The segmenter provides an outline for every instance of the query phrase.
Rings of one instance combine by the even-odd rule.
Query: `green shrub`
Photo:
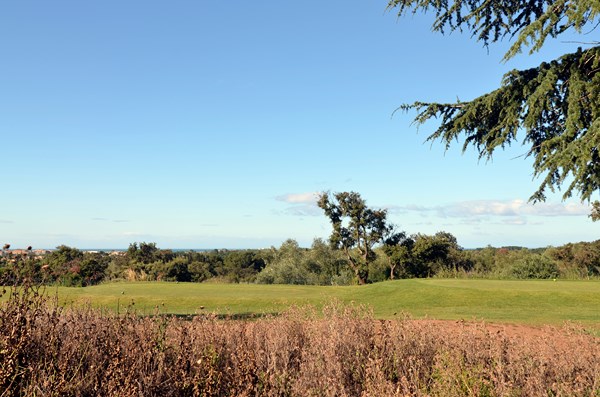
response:
[[[531,255],[524,258],[520,259],[513,264],[510,270],[510,276],[520,279],[551,279],[559,277],[559,271],[558,267],[554,261],[542,255],[536,254],[535,255]]]

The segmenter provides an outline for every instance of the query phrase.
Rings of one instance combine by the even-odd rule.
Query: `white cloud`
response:
[[[318,208],[317,203],[319,192],[307,192],[303,193],[288,194],[276,197],[275,199],[292,205],[283,212],[289,215],[300,216],[317,216],[321,214],[321,210]]]
[[[323,215],[322,210],[315,205],[298,205],[287,208],[285,212],[288,214],[298,216],[316,216]]]
[[[384,206],[388,211],[388,213],[393,214],[404,214],[408,212],[419,212],[424,213],[428,212],[432,210],[432,208],[419,205],[411,204],[403,206],[392,205],[388,205]]]
[[[440,206],[430,207],[426,207],[414,205],[409,205],[401,207],[396,207],[394,211],[408,211],[426,213],[435,213],[439,216],[445,218],[477,218],[495,216],[519,218],[518,224],[523,224],[523,216],[530,216],[551,217],[562,216],[586,216],[590,213],[590,209],[589,205],[571,202],[569,203],[541,203],[533,204],[521,199],[513,200],[481,200],[463,201]]]
[[[319,192],[305,192],[307,193],[288,194],[276,197],[277,200],[292,204],[312,204],[316,205],[318,198]]]
[[[523,203],[519,200],[507,201],[493,201],[482,200],[478,201],[468,201],[455,203],[435,208],[439,216],[446,217],[477,217],[486,215],[507,216],[515,216],[519,214],[519,209]]]
[[[527,204],[524,208],[524,213],[529,215],[544,216],[576,216],[589,215],[591,211],[591,207],[587,204],[570,202],[565,204],[557,203],[549,203]]]
[[[486,216],[504,216],[517,217],[526,215],[547,217],[550,216],[580,216],[589,214],[590,209],[589,206],[579,203],[540,203],[534,204],[518,199],[513,200],[488,200],[468,201],[451,204],[446,206],[438,207],[437,212],[443,216],[453,217]]]

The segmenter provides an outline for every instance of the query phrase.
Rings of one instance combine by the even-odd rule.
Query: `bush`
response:
[[[559,277],[559,271],[558,267],[554,261],[542,255],[534,254],[518,260],[514,263],[510,270],[510,276],[520,279],[551,279]]]
[[[302,263],[288,259],[284,259],[269,265],[258,274],[256,278],[256,282],[262,284],[291,284],[302,285],[317,284],[316,275],[310,273]]]
[[[169,281],[188,282],[192,280],[192,276],[188,268],[188,263],[186,258],[179,257],[169,262],[167,262],[163,265],[164,275],[164,280]]]
[[[256,282],[263,284],[331,285],[340,280],[341,269],[347,266],[344,262],[343,266],[336,253],[328,247],[325,243],[318,239],[313,242],[313,248],[309,250],[301,248],[295,240],[289,239],[283,243],[279,249],[273,248],[263,254],[268,264],[256,277]]]

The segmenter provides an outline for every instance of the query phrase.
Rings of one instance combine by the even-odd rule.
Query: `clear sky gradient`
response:
[[[390,220],[409,233],[451,232],[464,247],[515,245],[534,247],[595,240],[600,226],[588,220],[589,207],[576,198],[562,203],[560,194],[549,196],[548,202],[532,206],[526,202],[540,182],[532,178],[531,160],[520,157],[527,149],[518,145],[498,154],[492,162],[479,161],[472,150],[461,155],[460,144],[446,152],[440,143],[423,143],[434,126],[412,127],[413,114],[393,113],[400,104],[417,100],[438,101],[469,100],[497,87],[506,71],[534,66],[576,48],[566,37],[549,43],[535,56],[522,55],[505,64],[501,62],[508,40],[485,49],[465,32],[444,36],[431,32],[432,14],[397,18],[393,12],[385,12],[386,1],[228,1],[181,0],[21,1],[0,4],[0,167],[3,177],[0,200],[0,243],[49,248],[62,244],[85,248],[125,248],[133,241],[156,242],[160,248],[247,248],[276,246],[289,237],[308,247],[314,238],[329,236],[330,224],[314,203],[314,192],[358,191],[370,206],[389,208]]]

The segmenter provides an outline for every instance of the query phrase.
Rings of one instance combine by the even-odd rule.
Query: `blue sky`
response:
[[[497,87],[503,74],[510,69],[530,67],[575,49],[566,37],[555,41],[533,56],[522,55],[505,64],[500,61],[509,43],[503,41],[487,50],[464,34],[442,35],[430,32],[431,14],[399,18],[385,10],[386,1],[315,1],[291,2],[153,1],[23,1],[0,4],[0,121],[2,188],[0,199],[0,239],[15,246],[53,247],[63,243],[82,248],[125,248],[133,241],[156,242],[160,248],[246,248],[276,246],[289,237],[308,247],[315,237],[327,238],[331,228],[314,203],[314,192],[358,191],[370,206],[388,208],[390,220],[409,233],[451,232],[464,247],[515,245],[536,247],[597,239],[599,226],[588,219],[588,207],[575,199],[562,202],[559,194],[534,207],[526,202],[540,182],[532,179],[531,160],[519,157],[526,149],[518,145],[498,154],[492,162],[478,161],[472,150],[462,154],[458,145],[445,152],[443,145],[423,143],[433,126],[412,127],[410,114],[392,113],[401,104],[416,100],[437,101],[469,100]]]

